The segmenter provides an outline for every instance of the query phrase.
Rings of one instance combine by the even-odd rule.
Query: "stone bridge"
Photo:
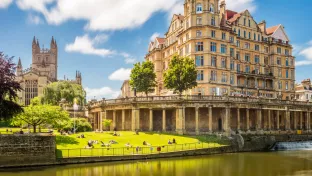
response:
[[[153,96],[151,97],[137,97],[118,99],[95,101],[89,103],[89,118],[93,126],[94,130],[128,130],[153,131],[172,132],[182,134],[202,134],[216,132],[225,132],[238,131],[242,133],[249,132],[247,133],[266,132],[273,133],[294,132],[302,129],[304,133],[309,131],[312,124],[310,119],[312,111],[312,103],[274,99],[253,98],[247,97],[217,96]],[[109,119],[114,121],[109,129],[104,129],[101,122],[105,119]]]

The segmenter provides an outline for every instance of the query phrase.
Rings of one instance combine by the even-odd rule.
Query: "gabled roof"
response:
[[[158,43],[161,44],[165,44],[165,38],[156,37],[155,41],[156,39]]]
[[[228,20],[232,18],[236,13],[237,15],[237,12],[230,10],[226,10],[226,20]]]
[[[240,16],[241,18],[241,13],[237,13],[233,15],[233,17],[228,20],[231,24],[232,23],[236,21]]]
[[[280,24],[279,25],[271,27],[266,29],[266,33],[267,35],[271,35],[279,28]]]

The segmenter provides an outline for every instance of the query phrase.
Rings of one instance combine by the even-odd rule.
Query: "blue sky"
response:
[[[52,35],[57,40],[59,51],[59,79],[63,79],[65,74],[68,79],[74,79],[76,70],[82,71],[83,85],[87,90],[88,98],[111,98],[117,96],[123,81],[127,78],[134,62],[143,61],[147,48],[152,36],[162,36],[168,28],[169,21],[173,13],[182,13],[184,0],[156,0],[152,1],[142,0],[88,0],[0,0],[0,19],[1,23],[0,42],[0,50],[11,56],[15,56],[15,62],[20,56],[24,68],[28,68],[31,63],[31,44],[33,36],[37,37],[41,46],[49,47]],[[266,20],[268,26],[283,24],[294,48],[294,53],[297,58],[296,77],[297,83],[310,76],[312,61],[312,34],[310,30],[312,26],[309,14],[312,0],[302,0],[298,1],[286,0],[226,0],[228,9],[239,11],[249,9],[257,22]]]

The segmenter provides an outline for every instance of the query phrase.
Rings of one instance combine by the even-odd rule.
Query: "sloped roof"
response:
[[[156,41],[157,40],[159,44],[165,44],[165,38],[156,37]]]
[[[278,29],[280,25],[276,25],[278,26],[274,26],[266,29],[266,33],[267,35],[271,35]]]

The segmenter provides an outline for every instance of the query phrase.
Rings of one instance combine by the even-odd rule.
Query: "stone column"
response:
[[[310,129],[309,125],[310,127],[309,116],[310,118],[309,112],[306,112],[306,130],[309,130]]]
[[[113,121],[112,126],[110,130],[113,131],[116,127],[116,110],[113,110]]]
[[[297,130],[297,115],[296,117],[297,113],[295,110],[293,113],[294,117],[293,115],[294,121],[294,130]]]
[[[184,126],[185,120],[185,112],[183,107],[177,107],[176,112],[176,132],[179,134],[183,134],[185,130],[185,124]]]
[[[268,129],[270,132],[271,128],[271,110],[268,110]]]
[[[151,107],[149,114],[149,131],[153,131],[153,110]]]
[[[100,129],[98,130],[103,131],[103,112],[100,112],[100,121],[99,119],[100,123],[99,121]]]
[[[257,126],[256,124],[257,131],[261,130],[262,118],[262,110],[261,109],[257,109]]]
[[[227,107],[226,106],[225,111],[224,126],[225,133],[226,132],[230,132],[231,128],[230,130],[230,109],[231,108]]]
[[[249,115],[249,109],[246,109],[246,124],[247,122],[246,127],[247,131],[251,130],[250,129]]]
[[[195,107],[195,129],[196,135],[199,135],[199,108],[197,107]]]
[[[280,119],[279,116],[279,110],[277,110],[277,129],[278,131],[280,129],[280,125],[279,122],[280,124],[279,119]]]
[[[131,127],[132,131],[139,130],[139,109],[133,108],[132,111],[132,120]]]
[[[126,130],[125,129],[125,109],[123,109],[122,112],[122,131]]]
[[[290,111],[287,109],[285,113],[286,113],[286,122],[285,126],[286,130],[290,130]]]
[[[237,130],[240,130],[240,108],[237,108]]]
[[[304,112],[300,111],[300,130],[304,129],[303,128],[303,113]]]
[[[212,106],[209,106],[208,111],[209,111],[208,114],[208,121],[209,125],[208,123],[209,132],[212,132]]]
[[[162,112],[162,129],[165,133],[166,129],[166,109],[163,109]]]

